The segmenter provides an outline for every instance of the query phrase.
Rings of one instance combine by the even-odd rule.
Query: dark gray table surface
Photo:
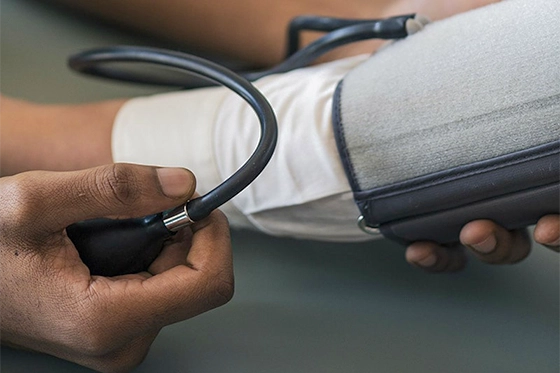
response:
[[[337,244],[274,238],[251,232],[235,231],[233,235],[236,281],[235,298],[225,306],[195,318],[165,328],[155,342],[146,360],[135,372],[415,372],[537,373],[559,372],[559,274],[558,255],[538,246],[527,260],[515,266],[494,267],[472,261],[462,273],[450,275],[429,275],[408,266],[403,260],[403,247],[384,241],[356,244]],[[128,43],[156,45],[156,41],[142,39],[93,22],[88,22],[41,3],[29,0],[1,0],[1,92],[5,94],[42,102],[78,102],[152,93],[153,89],[100,81],[78,76],[66,69],[66,55],[91,47]],[[1,372],[85,372],[90,370],[49,356],[2,348]]]

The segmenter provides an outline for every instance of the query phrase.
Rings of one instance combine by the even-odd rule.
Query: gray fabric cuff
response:
[[[471,220],[483,218],[492,219],[512,229],[534,223],[541,215],[559,212],[558,193],[560,118],[560,30],[556,27],[560,14],[560,3],[554,0],[541,0],[529,3],[521,1],[507,1],[427,26],[422,32],[388,46],[346,76],[337,89],[333,105],[333,119],[338,148],[358,205],[369,226],[380,226],[386,236],[405,241],[427,239],[445,243],[457,240],[461,226]]]

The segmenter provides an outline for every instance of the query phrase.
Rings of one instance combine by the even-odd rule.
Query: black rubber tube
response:
[[[198,57],[183,53],[153,48],[125,46],[118,46],[87,51],[70,57],[69,65],[72,69],[82,73],[124,80],[137,81],[136,76],[120,69],[108,67],[107,64],[120,62],[133,63],[147,63],[172,68],[189,74],[193,74],[231,89],[245,100],[256,112],[261,128],[261,134],[260,139],[251,157],[230,177],[208,193],[187,203],[187,210],[190,218],[195,222],[208,216],[212,211],[231,199],[251,183],[262,171],[268,163],[273,154],[277,140],[277,121],[272,108],[264,96],[246,79],[222,66]]]
[[[305,16],[297,17],[290,26],[288,47],[289,58],[278,65],[267,70],[251,72],[241,72],[237,74],[251,81],[273,74],[282,73],[309,65],[318,58],[328,52],[343,45],[370,39],[399,39],[407,36],[406,21],[415,17],[415,13],[378,20],[366,20],[344,19],[328,17]],[[125,48],[129,49],[134,47],[116,47],[94,51],[96,56],[90,55],[93,51],[80,54],[70,58],[69,65],[75,70],[88,74],[122,81],[163,86],[172,86],[182,88],[195,88],[223,83],[192,70],[191,73],[202,79],[163,76],[107,67],[103,62],[126,62],[126,60],[111,59],[117,56],[110,56],[117,50],[121,55]],[[329,32],[302,49],[296,50],[299,43],[298,30],[303,29]],[[145,51],[158,51],[167,55],[182,56],[194,61],[196,57],[176,52],[168,52],[161,50],[149,48],[141,48]],[[181,67],[167,64],[166,57],[162,55],[154,63],[170,67]],[[133,59],[138,62],[151,62],[141,61]],[[206,60],[196,58],[200,61]]]

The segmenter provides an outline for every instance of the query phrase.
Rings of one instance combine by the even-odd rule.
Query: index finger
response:
[[[233,297],[233,261],[228,223],[224,215],[219,211],[214,211],[209,217],[193,225],[192,245],[183,265],[179,265],[140,282],[123,284],[123,292],[117,292],[116,296],[114,287],[109,294],[113,297],[121,296],[120,300],[125,308],[136,312],[135,319],[160,327],[190,318],[226,303]],[[116,307],[120,307],[118,303],[113,303]]]
[[[193,232],[192,241],[192,246],[187,256],[187,265],[192,268],[199,271],[207,271],[220,272],[224,269],[224,265],[232,269],[233,261],[231,249],[231,241],[228,222],[226,217],[220,210],[215,210],[208,218],[196,223],[191,226]],[[218,247],[228,247],[230,250],[212,250],[208,248],[208,242],[218,243]]]

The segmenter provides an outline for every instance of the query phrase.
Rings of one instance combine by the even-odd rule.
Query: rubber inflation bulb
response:
[[[70,225],[66,230],[67,234],[77,249],[82,260],[90,270],[92,275],[113,276],[140,272],[146,270],[159,254],[163,248],[164,242],[175,234],[165,227],[162,213],[139,218],[127,219],[94,219],[80,222]]]

